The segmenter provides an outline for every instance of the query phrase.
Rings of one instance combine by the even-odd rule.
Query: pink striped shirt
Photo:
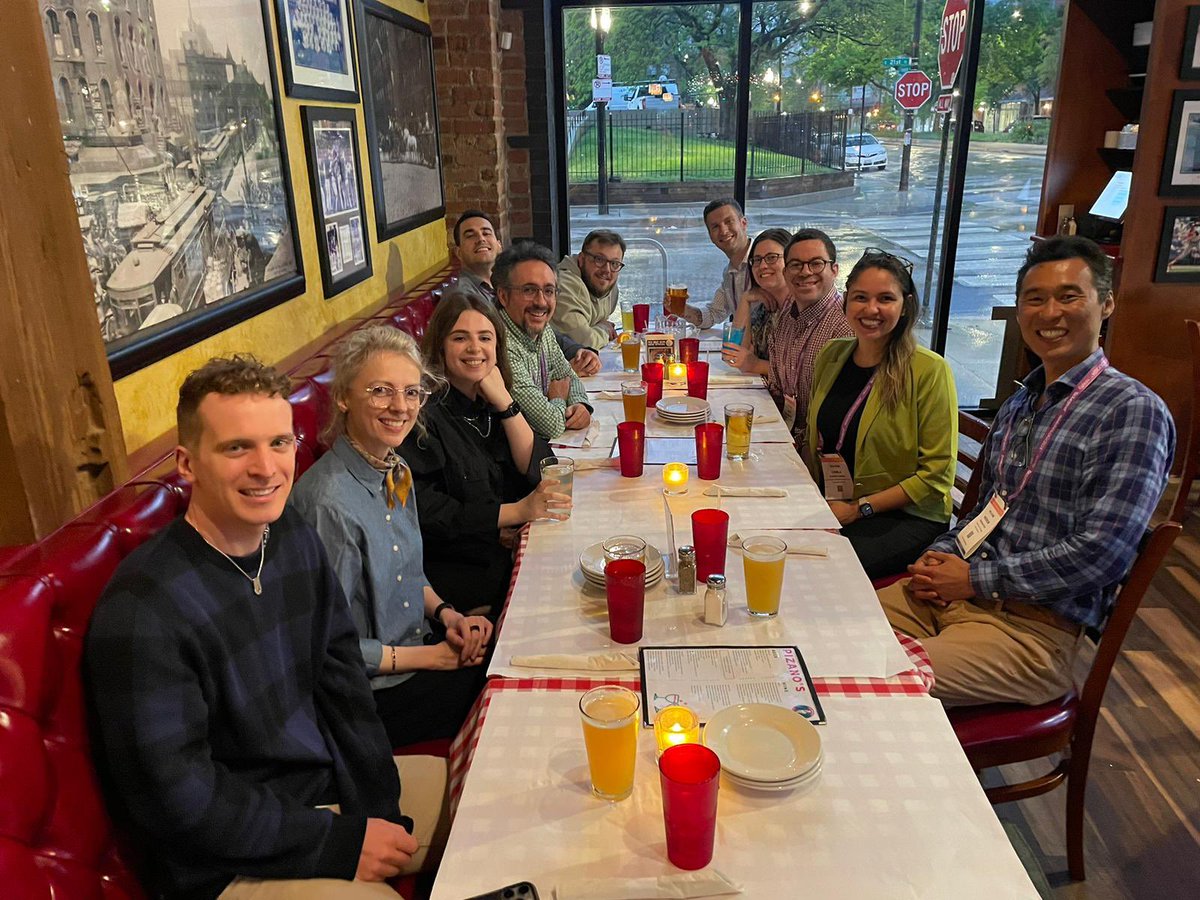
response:
[[[804,446],[807,417],[815,360],[826,344],[834,338],[853,335],[843,311],[843,296],[835,287],[822,300],[803,308],[793,299],[775,313],[775,324],[769,340],[768,375],[767,387],[782,410],[785,396],[794,396],[796,400],[796,420],[792,430],[798,446]]]

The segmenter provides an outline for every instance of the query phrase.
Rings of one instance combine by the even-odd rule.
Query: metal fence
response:
[[[606,165],[609,180],[654,182],[733,179],[736,148],[728,113],[723,124],[721,111],[713,109],[647,110],[620,110],[607,113]],[[784,177],[843,169],[848,113],[839,112],[753,113],[749,124],[748,173],[751,178]],[[597,181],[596,110],[569,112],[568,171],[569,181],[578,185]]]

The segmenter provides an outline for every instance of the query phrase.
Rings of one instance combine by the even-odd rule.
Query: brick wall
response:
[[[510,226],[506,234],[510,238],[532,237],[533,220],[530,199],[531,184],[529,150],[529,126],[527,110],[525,41],[523,11],[505,8],[500,15],[500,30],[512,33],[512,45],[509,50],[501,52],[501,87],[502,113],[506,136],[506,152],[509,180],[509,204]]]

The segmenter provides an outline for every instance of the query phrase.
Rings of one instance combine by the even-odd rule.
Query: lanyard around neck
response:
[[[843,446],[850,423],[860,408],[865,402],[871,391],[877,373],[873,371],[870,377],[843,419],[839,431],[838,440],[834,452],[840,454]],[[818,453],[823,452],[823,436],[818,430]]]

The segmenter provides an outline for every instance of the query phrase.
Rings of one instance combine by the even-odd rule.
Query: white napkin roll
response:
[[[703,492],[704,496],[721,497],[754,497],[785,498],[789,496],[787,489],[768,487],[748,487],[726,486],[715,484],[706,488]]]
[[[512,666],[522,668],[559,669],[598,671],[639,671],[639,664],[636,655],[622,652],[590,655],[582,654],[560,654],[517,656],[512,657],[510,661]]]
[[[555,900],[684,900],[738,894],[742,893],[742,887],[715,869],[666,875],[655,878],[621,879],[595,879],[560,882],[555,887]]]

